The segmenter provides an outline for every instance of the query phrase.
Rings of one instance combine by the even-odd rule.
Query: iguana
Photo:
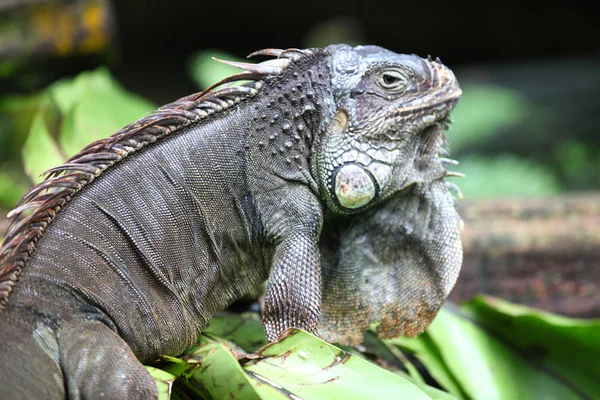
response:
[[[7,233],[0,256],[0,398],[156,398],[156,386],[142,365],[165,355],[177,355],[192,345],[213,314],[267,279],[263,320],[267,338],[274,342],[287,327],[302,328],[335,343],[359,344],[368,325],[376,324],[379,336],[418,335],[430,322],[453,287],[461,264],[460,219],[454,208],[453,185],[446,182],[447,144],[445,133],[450,113],[462,94],[454,74],[438,60],[398,54],[376,46],[333,45],[322,49],[263,49],[250,55],[273,57],[259,64],[226,62],[243,70],[201,93],[190,95],[163,107],[105,139],[93,143],[61,165],[48,171],[46,180],[31,189],[9,216],[23,216]]]

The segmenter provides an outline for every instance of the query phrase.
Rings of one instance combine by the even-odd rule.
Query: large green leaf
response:
[[[458,389],[465,392],[467,399],[592,399],[600,397],[600,374],[597,361],[600,356],[600,322],[569,319],[489,298],[478,298],[458,308],[450,307],[442,310],[424,335],[414,339],[398,339],[391,342],[413,351],[435,378],[443,377],[438,381],[453,393]],[[457,382],[458,386],[447,385],[450,377]]]
[[[44,102],[37,113],[32,122],[28,136],[22,150],[23,163],[25,172],[33,182],[38,182],[42,181],[41,174],[48,169],[62,163],[65,159],[65,155],[60,148],[52,134],[53,123],[47,120],[52,116],[56,119],[56,111],[49,102]]]
[[[592,320],[572,319],[548,313],[487,296],[480,296],[463,305],[460,310],[483,327],[492,335],[517,352],[545,373],[551,376],[583,397],[590,397],[600,398],[600,327],[600,320]]]
[[[460,383],[454,375],[453,372],[444,361],[442,353],[435,342],[431,338],[427,332],[426,332],[415,338],[408,338],[404,337],[388,340],[389,344],[399,346],[412,352],[423,364],[431,375],[441,386],[458,399],[469,399],[469,397],[465,392]]]
[[[150,102],[127,92],[114,80],[106,68],[100,68],[94,71],[85,72],[70,80],[62,80],[51,85],[46,91],[40,107],[31,125],[28,137],[23,148],[23,160],[25,171],[34,182],[40,182],[39,175],[47,169],[58,165],[93,141],[109,136],[128,124],[142,117],[155,108]]]
[[[421,389],[404,376],[389,372],[362,358],[348,353],[306,332],[292,329],[288,331],[279,342],[268,344],[251,355],[225,339],[202,335],[199,346],[195,347],[179,358],[164,358],[171,363],[160,366],[180,378],[175,382],[186,395],[195,398],[266,399],[289,399],[292,395],[306,400],[315,399],[362,399],[372,396],[379,398],[436,399],[447,400],[452,398],[437,390],[425,387]],[[231,321],[213,324],[213,331],[228,326]],[[249,318],[230,333],[240,329],[248,329]]]
[[[160,369],[150,366],[146,366],[147,370],[156,382],[158,391],[158,400],[169,400],[171,396],[171,391],[173,382],[176,378],[176,376]]]
[[[370,397],[386,399],[392,398],[431,399],[428,395],[408,380],[387,371],[367,361],[352,355],[301,330],[290,330],[281,341],[266,346],[254,354],[250,362],[245,364],[244,369],[259,379],[265,379],[303,399],[325,398],[330,399],[362,399]]]
[[[107,69],[102,68],[95,71],[82,73],[74,81],[51,88],[50,95],[55,102],[59,105],[64,118],[59,139],[61,147],[68,156],[75,154],[92,141],[109,136],[125,126],[146,115],[154,109],[154,105],[138,96],[126,92],[111,76]]]
[[[452,395],[447,392],[443,391],[427,385],[423,383],[413,381],[413,383],[429,396],[433,400],[455,400],[459,398]]]

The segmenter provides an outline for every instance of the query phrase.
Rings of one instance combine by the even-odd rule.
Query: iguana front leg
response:
[[[317,199],[307,187],[299,186],[286,190],[285,198],[271,204],[268,208],[271,212],[267,224],[268,235],[274,244],[274,250],[271,269],[266,293],[263,320],[266,334],[269,341],[275,341],[284,330],[293,327],[300,328],[316,334],[320,314],[321,292],[321,272],[319,246],[319,237],[322,225],[322,209]]]

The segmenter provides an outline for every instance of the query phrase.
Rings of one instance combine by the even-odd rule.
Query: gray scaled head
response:
[[[414,55],[398,54],[376,46],[362,46],[332,45],[324,50],[330,54],[331,83],[333,90],[332,121],[317,147],[313,170],[317,173],[321,191],[330,209],[337,212],[347,214],[363,210],[394,193],[415,183],[426,183],[445,177],[446,171],[439,159],[438,154],[446,139],[443,131],[450,112],[454,108],[462,93],[454,74],[438,60],[425,59]]]

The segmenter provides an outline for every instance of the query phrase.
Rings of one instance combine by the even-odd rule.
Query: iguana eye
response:
[[[406,78],[401,72],[393,70],[388,70],[379,75],[378,82],[379,86],[388,91],[395,92],[399,92],[403,90],[407,82]]]

